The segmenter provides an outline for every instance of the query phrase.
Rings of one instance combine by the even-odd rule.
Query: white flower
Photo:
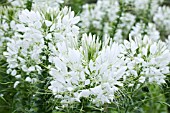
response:
[[[123,82],[119,81],[123,76],[124,75],[127,68],[126,67],[123,59],[119,58],[120,52],[120,46],[116,43],[112,43],[110,42],[110,47],[106,44],[109,43],[108,39],[105,39],[105,41],[101,43],[97,37],[93,36],[90,34],[88,37],[85,33],[82,39],[81,40],[81,44],[80,48],[73,47],[69,47],[66,49],[60,49],[55,51],[59,54],[55,56],[50,56],[50,62],[53,64],[50,69],[50,74],[53,78],[49,87],[49,88],[57,98],[62,99],[61,104],[64,102],[72,103],[77,102],[81,102],[80,100],[82,97],[87,98],[91,98],[92,102],[97,106],[103,105],[105,103],[109,103],[113,102],[114,94],[119,88],[117,87],[123,87]],[[67,46],[67,44],[63,44],[63,45]],[[64,96],[59,96],[59,95],[63,95]]]
[[[115,37],[113,37],[116,42],[123,42],[123,40],[127,38],[129,34],[129,33],[131,30],[131,29],[135,22],[136,16],[126,12],[127,13],[122,13],[122,16],[120,17],[120,21],[118,25],[118,29],[117,27],[116,32],[114,36]],[[111,31],[114,29],[109,30]]]
[[[43,7],[41,8],[46,7],[53,8],[57,9],[61,7],[58,6],[63,3],[64,3],[64,0],[33,0],[34,2],[33,7]]]
[[[156,24],[160,30],[164,30],[165,31],[164,34],[170,35],[170,31],[169,33],[170,29],[170,17],[167,15],[170,15],[170,8],[166,6],[161,6],[163,7],[159,7],[157,11],[154,15],[153,19]]]
[[[141,37],[136,37],[135,40],[130,39],[130,41],[129,42],[125,41],[124,45],[122,45],[122,52],[124,56],[125,54],[125,60],[127,63],[128,70],[127,72],[131,74],[127,74],[125,78],[128,78],[128,76],[132,76],[136,77],[141,76],[139,79],[139,82],[143,83],[145,82],[149,82],[153,83],[154,82],[157,84],[165,83],[165,74],[167,74],[169,73],[169,69],[168,65],[170,62],[170,58],[169,60],[170,55],[170,51],[168,50],[166,45],[164,42],[160,41],[157,42],[153,41],[146,36],[144,36],[144,39],[141,39]],[[127,45],[131,44],[130,49]],[[134,45],[136,46],[131,46]]]
[[[62,11],[51,8],[50,10],[38,11],[40,10],[34,11],[35,10],[28,11],[27,9],[22,11],[17,15],[18,21],[12,21],[11,24],[12,27],[15,28],[15,33],[13,33],[11,38],[7,43],[7,51],[4,52],[4,56],[6,57],[8,65],[8,68],[11,69],[10,73],[14,76],[18,74],[22,76],[20,77],[28,75],[31,73],[41,74],[42,69],[40,65],[41,64],[42,64],[44,60],[51,60],[46,57],[45,57],[49,50],[51,55],[53,54],[57,54],[55,50],[56,48],[60,49],[59,45],[63,43],[62,42],[66,43],[69,47],[73,46],[73,47],[78,45],[78,41],[76,41],[78,37],[79,31],[79,27],[76,26],[80,19],[80,17],[75,15],[73,11],[71,11],[71,8],[65,7],[64,8],[60,10]],[[69,53],[69,57],[71,61],[77,62],[78,57],[79,57],[76,51],[72,50],[70,50],[70,52],[74,52],[77,57],[76,57],[70,53]],[[48,13],[52,16],[50,20],[47,15]],[[17,73],[16,73],[15,69],[16,70],[21,70]],[[23,74],[19,73],[20,72],[25,72],[25,74]],[[62,69],[64,67],[58,67]],[[77,68],[79,67],[77,63]]]
[[[80,26],[84,29],[82,30],[87,31],[91,28],[90,27],[94,28],[98,31],[97,34],[100,35],[101,35],[103,31],[105,34],[111,31],[112,29],[111,25],[110,27],[111,22],[116,21],[116,20],[118,17],[117,13],[118,13],[120,8],[119,7],[119,2],[116,0],[115,1],[109,0],[98,0],[97,3],[97,5],[96,3],[93,9],[93,6],[87,4],[83,6],[83,12],[81,14],[81,21]],[[103,20],[108,20],[103,22],[102,22]]]
[[[26,9],[27,10],[23,10],[19,16],[19,18],[20,22],[25,23],[26,23],[31,26],[31,25],[34,26],[36,26],[31,24],[39,24],[37,23],[42,24],[39,22],[43,19],[42,18],[39,12],[37,11],[38,12],[32,11],[30,11]],[[40,26],[42,25],[38,26],[36,27],[42,27]]]
[[[156,29],[156,25],[152,23],[148,23],[148,25],[143,24],[145,23],[139,22],[141,23],[138,23],[134,26],[132,27],[132,31],[130,31],[130,36],[134,37],[138,37],[138,38],[142,36],[146,36],[150,37],[150,39],[154,40],[152,41],[157,41],[160,37],[159,31]]]
[[[141,0],[143,1],[139,0],[125,0],[126,5],[127,4],[132,4],[130,5],[134,6],[135,11],[138,13],[143,12],[141,11],[145,11],[149,9],[149,12],[153,15],[159,6],[159,4],[160,6],[163,1],[164,0]],[[152,7],[150,7],[151,4]]]

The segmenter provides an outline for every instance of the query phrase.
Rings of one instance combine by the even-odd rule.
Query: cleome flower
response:
[[[166,6],[161,6],[163,7],[159,7],[153,18],[153,19],[155,23],[158,27],[159,29],[165,31],[163,33],[167,35],[170,35],[170,31],[169,33],[170,29],[170,17],[167,15],[170,15],[170,8]]]
[[[45,5],[47,5],[49,7],[56,7],[60,4],[64,3],[64,0],[49,0],[51,1],[43,0],[34,0],[35,4],[37,4],[38,6],[38,4],[42,6]]]
[[[152,38],[153,40],[157,40],[160,36],[158,30],[155,28],[160,28],[154,24],[157,22],[151,24],[153,17],[159,8],[158,8],[162,2],[162,0],[142,0],[144,1],[138,0],[125,0],[121,1],[117,0],[111,1],[113,0],[98,0],[97,4],[93,5],[89,5],[87,4],[83,6],[83,10],[81,14],[81,20],[80,24],[79,24],[84,32],[90,32],[95,33],[100,36],[103,36],[108,35],[114,39],[114,41],[122,43],[124,39],[128,39],[129,35],[129,34],[134,35],[141,35],[145,34]],[[147,13],[147,14],[144,13],[148,12]]]
[[[96,2],[98,3],[93,6],[94,5],[89,5],[87,4],[83,6],[83,12],[81,14],[81,21],[80,26],[85,30],[83,31],[88,32],[91,28],[92,30],[96,29],[98,31],[97,34],[100,35],[101,35],[104,29],[102,28],[105,26],[107,27],[108,24],[112,24],[109,22],[111,22],[115,21],[118,17],[117,13],[118,13],[120,9],[119,4],[120,3],[116,0],[112,1],[114,0],[99,0]],[[106,28],[105,30],[107,30]]]
[[[142,22],[138,23],[136,23],[136,25],[132,27],[132,30],[130,32],[130,36],[134,37],[138,37],[139,38],[143,36],[148,36],[151,40],[156,41],[160,39],[160,32],[156,29],[156,25],[152,23],[148,23],[148,25],[147,25]]]
[[[170,51],[168,50],[166,45],[164,42],[160,41],[152,41],[148,36],[144,36],[143,40],[141,37],[133,39],[131,38],[130,37],[129,41],[125,40],[123,45],[122,46],[122,51],[124,58],[127,63],[128,70],[127,71],[125,78],[126,79],[131,76],[132,76],[138,79],[138,82],[142,83],[146,82],[147,83],[153,83],[160,84],[165,83],[166,74],[170,73],[169,72],[169,68],[168,65],[170,62],[170,58],[169,60],[170,55]]]
[[[117,43],[111,43],[108,47],[109,39],[106,38],[105,42],[100,42],[98,37],[92,36],[91,33],[88,37],[85,33],[81,40],[81,44],[79,48],[74,48],[68,47],[66,43],[64,42],[57,45],[59,49],[55,51],[59,53],[56,56],[52,55],[50,56],[49,61],[53,64],[49,66],[51,71],[49,72],[52,77],[51,86],[50,84],[49,88],[53,93],[58,100],[60,100],[60,104],[64,106],[72,105],[74,103],[81,103],[83,98],[87,99],[91,103],[97,106],[100,106],[106,103],[112,103],[115,97],[114,93],[119,90],[119,87],[124,86],[120,79],[122,78],[126,71],[126,67],[124,63],[124,60],[119,57],[121,48]],[[58,108],[61,106],[57,106]]]
[[[19,12],[17,8],[10,7],[6,7],[0,6],[0,25],[1,23],[0,30],[0,47],[3,47],[4,43],[8,41],[14,33],[13,29],[15,29],[15,21],[13,19],[14,17],[15,19],[18,13]]]
[[[142,12],[143,11],[149,10],[149,13],[152,15],[156,12],[158,8],[161,4],[163,1],[164,0],[142,0],[144,1],[138,0],[124,0],[126,4],[131,5],[132,9],[133,7],[135,12],[136,11],[138,13]]]
[[[33,0],[29,1],[25,0],[8,0],[6,1],[12,5],[12,6],[19,7],[23,7],[26,3],[31,2],[32,2],[32,4],[33,6],[38,5],[38,7],[42,7],[43,6],[48,7],[46,6],[51,7],[55,8],[53,7],[59,8],[59,4],[65,3],[64,2],[64,0],[48,0],[50,1],[44,0]]]
[[[68,45],[70,43],[69,40],[72,41],[79,33],[79,29],[80,28],[75,25],[79,22],[79,16],[75,17],[73,11],[71,11],[71,8],[65,7],[61,10],[62,11],[55,9],[51,9],[45,12],[43,11],[31,11],[25,10],[21,11],[18,15],[18,21],[14,22],[13,28],[15,26],[14,33],[7,44],[7,51],[4,52],[4,57],[5,55],[8,64],[8,68],[7,73],[12,75],[13,76],[25,79],[29,76],[32,80],[38,74],[40,74],[42,70],[41,64],[42,64],[49,58],[45,56],[47,56],[50,50],[48,42],[54,44],[55,46],[57,42],[67,41]]]

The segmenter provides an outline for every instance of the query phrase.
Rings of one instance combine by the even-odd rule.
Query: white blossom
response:
[[[161,6],[163,7],[159,7],[153,18],[153,19],[155,23],[158,27],[160,30],[164,30],[165,31],[164,34],[170,35],[170,31],[169,33],[170,29],[170,16],[169,18],[170,12],[170,8],[166,6]]]
[[[154,83],[158,84],[165,83],[166,74],[170,73],[169,72],[169,68],[168,65],[170,62],[170,58],[169,60],[170,55],[170,51],[168,50],[166,45],[165,43],[161,41],[157,41],[157,42],[151,40],[148,36],[144,36],[144,38],[143,39],[136,37],[133,41],[130,37],[129,41],[124,41],[124,45],[122,45],[122,52],[124,56],[125,54],[125,60],[127,63],[128,70],[126,74],[126,78],[129,76],[140,77],[139,80],[139,82],[143,83],[144,82]],[[132,82],[134,82],[133,80]]]
[[[79,31],[79,27],[76,26],[80,19],[79,16],[75,16],[74,12],[70,8],[66,7],[60,10],[62,11],[54,9],[46,10],[46,12],[40,11],[36,11],[32,10],[30,11],[26,10],[22,10],[18,15],[19,20],[11,24],[15,29],[14,28],[14,33],[7,43],[7,49],[8,50],[3,53],[7,60],[8,66],[8,68],[12,71],[8,71],[11,75],[15,76],[19,74],[22,77],[28,75],[31,73],[41,74],[42,69],[41,66],[44,60],[48,60],[46,56],[47,55],[46,51],[50,51],[50,54],[56,54],[51,47],[53,46],[55,48],[61,43],[64,41],[71,47],[72,46],[77,46],[76,38],[78,38]],[[54,20],[49,20],[49,19],[46,15],[47,13],[51,13],[51,18]],[[21,73],[17,73],[16,70],[22,70],[18,72],[22,71],[26,74],[21,75]],[[46,27],[43,27],[45,23]],[[74,56],[71,57],[74,58]]]
[[[138,13],[148,10],[149,10],[149,14],[150,13],[153,15],[155,12],[155,10],[156,12],[159,6],[160,6],[163,1],[164,0],[141,0],[143,1],[139,0],[125,0],[123,1],[127,4],[129,4],[133,6],[135,11]]]
[[[45,7],[54,8],[58,9],[60,6],[60,4],[64,3],[64,0],[33,0],[34,4],[33,5],[37,5],[39,7]],[[36,6],[32,6],[34,7]]]
[[[103,105],[105,103],[109,103],[113,102],[114,96],[114,92],[116,92],[123,84],[120,80],[123,76],[126,70],[126,67],[123,59],[119,58],[120,52],[120,46],[116,43],[114,43],[109,46],[105,45],[106,42],[100,43],[99,39],[94,36],[88,35],[84,34],[82,40],[81,38],[82,45],[78,48],[69,48],[56,51],[60,53],[56,56],[50,56],[50,62],[54,64],[50,70],[50,74],[53,78],[49,87],[50,91],[51,89],[53,93],[58,98],[62,100],[61,103],[65,103],[66,101],[66,105],[75,102],[81,102],[80,99],[83,98],[90,98],[91,101],[97,106]],[[101,45],[103,45],[101,50]],[[66,45],[65,43],[63,46]],[[64,48],[66,47],[61,47]]]
[[[119,2],[116,0],[115,1],[109,0],[103,1],[105,0],[98,0],[96,5],[94,7],[90,5],[87,4],[83,6],[83,12],[81,14],[81,21],[80,26],[82,27],[84,31],[88,31],[88,28],[89,30],[91,26],[93,30],[93,26],[98,32],[99,30],[98,35],[101,35],[101,31],[104,30],[105,30],[106,33],[108,28],[108,30],[110,29],[110,25],[107,25],[112,23],[110,22],[116,21],[116,20],[118,17],[117,13],[118,13],[120,8],[119,7]],[[106,18],[108,21],[105,22]],[[106,29],[102,28],[105,26]],[[104,22],[104,23],[102,22],[103,20]]]
[[[156,29],[156,25],[152,23],[148,23],[148,25],[147,25],[142,22],[138,23],[136,23],[136,25],[132,27],[132,31],[130,31],[130,36],[134,37],[138,37],[139,38],[143,36],[148,36],[151,40],[156,41],[160,38],[160,34],[158,30]]]

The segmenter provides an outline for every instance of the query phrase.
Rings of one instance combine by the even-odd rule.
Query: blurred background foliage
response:
[[[66,5],[71,6],[72,7],[72,11],[73,10],[77,13],[81,12],[82,8],[82,5],[88,3],[95,3],[98,1],[96,0],[66,0]]]
[[[170,0],[164,0],[164,4],[166,5],[170,5]]]

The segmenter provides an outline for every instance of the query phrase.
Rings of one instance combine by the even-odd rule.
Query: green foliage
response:
[[[32,4],[33,0],[27,0],[26,4],[24,5],[26,5],[26,9],[28,9],[30,11],[32,7]]]
[[[65,4],[63,5],[66,5],[71,6],[72,10],[77,14],[79,14],[82,10],[82,5],[88,3],[95,3],[98,1],[96,0],[65,0]]]

